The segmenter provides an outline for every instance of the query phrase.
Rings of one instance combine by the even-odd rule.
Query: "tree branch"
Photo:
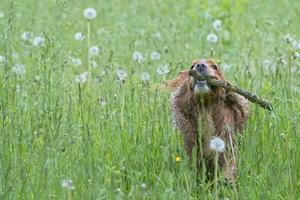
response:
[[[215,79],[216,78],[208,77],[204,76],[200,74],[196,71],[194,70],[190,70],[189,73],[189,75],[200,81],[206,80],[208,84],[214,86],[219,87],[223,87],[225,90],[234,92],[239,94],[243,96],[253,103],[255,103],[262,107],[262,108],[267,109],[271,111],[273,110],[271,103],[259,97],[252,93],[242,89],[237,86],[234,86],[232,85],[228,82]]]

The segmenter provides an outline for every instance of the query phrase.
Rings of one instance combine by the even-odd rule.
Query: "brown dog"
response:
[[[188,75],[188,70],[180,72],[176,78],[167,82],[167,86],[175,91],[171,95],[172,109],[175,122],[184,139],[185,149],[191,160],[194,146],[197,153],[197,168],[204,164],[206,165],[207,172],[211,172],[214,168],[213,161],[213,153],[209,146],[209,141],[215,136],[220,137],[225,143],[226,147],[224,152],[219,154],[219,164],[224,173],[225,178],[235,178],[236,174],[236,145],[234,139],[234,134],[242,131],[245,123],[249,115],[248,101],[243,97],[235,93],[225,91],[223,88],[210,86],[204,81],[195,80]],[[223,76],[219,68],[213,61],[204,59],[193,61],[191,69],[196,70],[202,75],[215,77],[220,80],[224,80]]]

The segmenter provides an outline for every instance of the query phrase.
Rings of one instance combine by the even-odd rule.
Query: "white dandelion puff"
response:
[[[85,38],[85,34],[81,32],[77,32],[76,34],[75,32],[74,39],[78,41],[83,41]]]
[[[72,58],[71,62],[76,66],[78,66],[82,65],[82,62],[80,58]]]
[[[152,52],[151,52],[150,56],[152,60],[159,60],[160,58],[160,54],[158,52],[154,51]]]
[[[88,72],[83,72],[83,73],[76,76],[75,78],[75,82],[81,84],[86,82],[88,78],[89,74]]]
[[[85,12],[83,13],[85,18],[89,20],[95,19],[97,15],[97,11],[93,8],[87,8],[83,11]]]
[[[26,70],[24,65],[22,64],[15,64],[12,68],[13,74],[14,72],[17,76],[18,75],[22,76],[26,74]]]
[[[225,149],[225,145],[224,141],[220,138],[218,137],[214,137],[216,138],[211,139],[209,144],[209,148],[212,150],[216,151],[217,152],[223,152]]]
[[[146,183],[141,183],[141,188],[145,190],[147,189],[147,187]]]
[[[124,82],[126,80],[127,76],[127,72],[125,70],[121,69],[117,70],[117,77],[119,81]]]
[[[278,59],[280,64],[285,65],[287,64],[287,62],[282,55],[281,57],[280,55],[279,59]]]
[[[0,18],[3,18],[4,17],[4,13],[2,12],[0,12]]]
[[[299,58],[300,54],[298,52],[294,52],[292,57],[294,58],[292,59],[295,59]]]
[[[163,75],[163,76],[167,75],[170,71],[168,65],[164,65],[162,66],[157,68],[157,72],[159,75]]]
[[[98,56],[100,52],[100,48],[97,46],[91,46],[89,50],[89,55],[92,56]]]
[[[143,61],[143,54],[141,52],[135,51],[132,56],[133,60],[135,60],[135,61],[140,63],[141,62]]]
[[[100,98],[99,100],[99,104],[103,107],[107,105],[107,103],[105,99],[104,98]]]
[[[40,36],[36,36],[33,40],[32,43],[34,46],[38,47],[42,45],[43,45],[44,41],[45,41],[44,37]]]
[[[159,39],[160,37],[161,39],[161,33],[159,32],[155,32],[157,33],[152,34],[152,36]]]
[[[293,41],[292,42],[292,46],[296,49],[300,49],[300,42],[295,40]]]
[[[290,43],[296,40],[289,34],[287,34],[284,36],[284,40],[288,43]]]
[[[93,60],[90,60],[89,63],[93,68],[97,68],[98,66],[97,62]]]
[[[217,31],[221,31],[222,27],[222,21],[218,19],[214,21],[212,25],[213,25],[213,28]]]
[[[61,186],[66,189],[69,190],[74,190],[75,188],[75,187],[72,180],[67,179],[63,179],[65,180],[62,180]]]
[[[2,63],[6,61],[6,57],[4,55],[0,55],[0,63]]]
[[[216,34],[212,33],[208,34],[206,38],[208,42],[215,43],[219,42],[218,41],[218,36]]]
[[[28,31],[26,31],[22,33],[21,38],[23,41],[29,41],[32,37],[32,33]]]
[[[151,78],[149,73],[148,72],[145,72],[141,73],[140,77],[143,82],[146,82],[150,80],[150,78]]]

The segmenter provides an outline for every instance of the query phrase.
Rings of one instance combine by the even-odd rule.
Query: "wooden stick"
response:
[[[229,82],[218,80],[212,77],[207,77],[202,75],[196,71],[194,70],[190,70],[189,73],[189,75],[200,81],[206,80],[208,84],[213,86],[222,87],[227,90],[230,91],[237,93],[243,96],[249,100],[250,101],[257,104],[263,108],[272,111],[273,109],[271,103],[259,97],[252,93],[242,89],[236,86],[231,85]]]

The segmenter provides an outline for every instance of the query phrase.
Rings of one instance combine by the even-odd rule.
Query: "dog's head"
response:
[[[173,90],[173,91],[177,89],[178,87],[183,86],[191,89],[191,92],[198,96],[214,97],[215,96],[223,96],[223,90],[224,89],[211,86],[208,85],[206,81],[199,81],[195,79],[189,75],[188,70],[186,70],[179,72],[179,73],[175,79],[167,81],[165,87],[166,88]],[[207,59],[197,59],[199,60],[194,60],[192,63],[191,70],[195,70],[199,73],[204,76],[208,76],[220,80],[224,80],[223,76],[219,68],[215,62],[211,60]]]
[[[216,63],[211,60],[201,59],[199,60],[194,60],[192,64],[191,69],[196,71],[202,75],[205,76],[214,78],[220,80],[224,80],[223,77],[223,76],[219,68]],[[202,81],[196,80],[192,77],[191,78],[191,87],[194,93],[198,95],[203,95],[208,94],[212,92],[216,89],[208,85],[206,81]]]

